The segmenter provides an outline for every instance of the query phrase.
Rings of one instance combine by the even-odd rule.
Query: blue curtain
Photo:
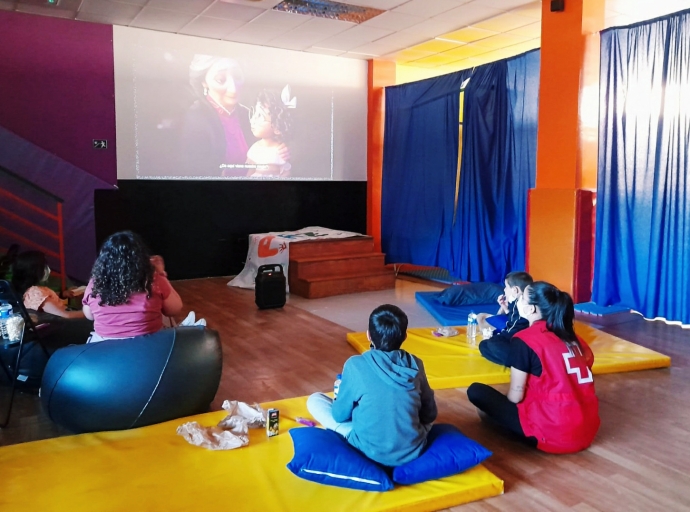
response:
[[[690,324],[690,162],[690,10],[649,22],[603,32],[601,38],[600,114],[596,239],[593,300],[601,305],[622,304],[639,311],[647,318],[662,317]]]
[[[528,188],[534,187],[536,168],[536,145],[540,52],[534,51],[515,58],[495,62],[477,68],[465,89],[462,158],[457,216],[453,231],[453,247],[456,254],[451,273],[464,280],[502,282],[508,271],[525,269],[526,213]]]
[[[382,247],[389,262],[403,262],[452,269],[453,259],[451,239],[458,154],[459,95],[462,83],[472,71],[462,71],[440,77],[387,88],[385,93],[386,105],[381,215]]]

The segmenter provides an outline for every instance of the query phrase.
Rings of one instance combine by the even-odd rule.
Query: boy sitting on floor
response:
[[[510,340],[514,334],[528,327],[530,323],[525,319],[520,317],[517,307],[517,303],[525,288],[533,283],[531,275],[525,272],[511,272],[506,276],[504,294],[498,298],[499,308],[498,315],[490,315],[482,314],[478,315],[478,327],[484,331],[484,329],[497,329],[498,332],[480,342],[479,347],[480,353],[487,359],[495,363],[506,366],[510,349]]]
[[[312,416],[326,428],[337,432],[344,436],[348,442],[371,459],[386,466],[397,466],[417,458],[425,447],[428,432],[437,415],[434,393],[429,386],[422,361],[400,348],[407,335],[408,318],[401,309],[392,305],[381,305],[370,314],[368,334],[371,350],[348,359],[343,368],[341,381],[336,399],[332,400],[322,393],[315,393],[308,398],[307,407]]]

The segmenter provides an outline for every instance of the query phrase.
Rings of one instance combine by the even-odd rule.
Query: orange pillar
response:
[[[395,62],[368,60],[368,87],[367,150],[367,234],[374,238],[375,250],[381,251],[381,195],[383,152],[383,140],[385,117],[385,105],[384,86],[395,85],[396,77],[396,67]]]
[[[597,32],[603,28],[605,0],[565,0],[565,11],[551,12],[551,1],[545,0],[542,4],[542,26],[536,188],[530,191],[529,203],[528,250],[528,269],[535,279],[549,281],[572,295],[576,302],[589,301],[591,293],[592,204],[596,185],[598,102],[598,76],[599,46]]]

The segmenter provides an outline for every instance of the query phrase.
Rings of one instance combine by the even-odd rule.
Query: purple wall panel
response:
[[[112,26],[10,12],[0,11],[0,89],[2,96],[0,103],[0,125],[39,147],[108,183],[114,185],[117,179],[116,171],[113,36]],[[110,142],[107,150],[92,149],[92,139],[106,139]]]
[[[109,184],[0,127],[0,166],[10,170],[37,186],[42,188],[63,199],[63,207],[66,265],[68,275],[83,281],[87,281],[97,253],[94,212],[94,190],[113,188]],[[36,204],[55,204],[45,199],[35,200],[18,186],[4,174],[0,180],[0,186]],[[31,232],[22,225],[17,225],[15,230],[26,237],[38,242],[44,242],[41,236]],[[8,204],[19,216],[26,213]],[[42,226],[41,216],[30,219]],[[47,222],[44,227],[53,230],[55,225]],[[22,246],[21,250],[33,249],[33,247]],[[3,238],[4,245],[13,241]],[[6,224],[4,218],[2,224]]]

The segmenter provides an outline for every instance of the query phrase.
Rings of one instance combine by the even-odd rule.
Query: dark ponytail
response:
[[[553,285],[542,281],[538,281],[533,283],[530,287],[530,292],[528,298],[528,303],[537,306],[541,312],[542,318],[546,321],[547,329],[551,331],[566,343],[576,343],[579,347],[579,342],[574,330],[573,324],[574,316],[574,307],[572,299],[568,293],[561,291]]]

